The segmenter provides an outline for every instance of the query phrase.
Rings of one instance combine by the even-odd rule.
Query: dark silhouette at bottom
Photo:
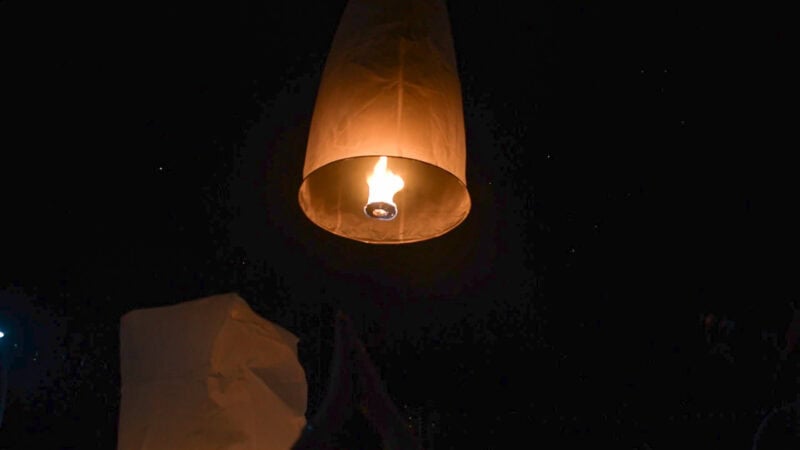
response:
[[[340,311],[336,316],[335,339],[331,375],[324,399],[319,410],[309,422],[292,450],[310,450],[339,449],[336,445],[336,434],[342,430],[347,421],[356,409],[364,416],[381,439],[384,450],[422,450],[421,446],[409,429],[408,424],[393,403],[385,389],[376,368],[370,359],[362,343],[355,333],[348,317]]]

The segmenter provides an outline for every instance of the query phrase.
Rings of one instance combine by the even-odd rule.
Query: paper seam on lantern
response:
[[[401,136],[403,112],[404,86],[404,63],[405,65],[404,56],[403,40],[401,37],[398,41],[398,57],[399,61],[398,68],[397,95],[397,124],[395,142],[397,146],[396,152],[399,157],[402,157]]]

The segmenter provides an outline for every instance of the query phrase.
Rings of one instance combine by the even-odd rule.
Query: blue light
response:
[[[3,331],[0,331],[0,338],[3,338],[5,335]]]

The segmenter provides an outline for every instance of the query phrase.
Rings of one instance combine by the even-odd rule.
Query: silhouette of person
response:
[[[782,359],[785,360],[792,352],[796,346],[800,337],[800,307],[796,306],[794,301],[790,301],[790,306],[794,315],[787,328],[785,335],[785,346],[782,352]]]
[[[318,411],[310,421],[293,447],[293,450],[319,450],[334,449],[334,437],[337,431],[341,430],[352,413],[357,410],[365,416],[380,436],[386,450],[421,450],[420,444],[409,430],[407,424],[386,392],[377,370],[369,357],[363,344],[355,334],[350,319],[340,311],[336,316],[335,339],[331,375],[324,399]],[[353,401],[354,397],[360,398],[357,402]]]

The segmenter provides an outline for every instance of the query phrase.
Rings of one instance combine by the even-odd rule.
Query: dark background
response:
[[[696,2],[640,2],[641,6],[600,6],[582,2],[448,2],[464,97],[468,150],[467,175],[473,208],[464,224],[441,238],[405,246],[371,246],[333,236],[307,221],[296,203],[307,135],[319,77],[345,1],[83,2],[0,1],[0,184],[0,321],[12,332],[0,343],[13,356],[6,418],[0,430],[1,449],[114,449],[119,401],[118,324],[123,313],[236,290],[259,313],[298,334],[310,392],[309,413],[313,413],[324,391],[332,343],[332,316],[340,307],[352,316],[395,401],[435,439],[427,448],[518,448],[557,439],[562,447],[671,448],[748,448],[764,411],[797,394],[792,364],[778,365],[777,351],[792,316],[788,301],[797,300],[797,182],[791,160],[789,65],[797,57],[788,50],[788,13],[756,4],[701,6]],[[703,321],[710,313],[736,324],[725,333]],[[375,448],[374,434],[358,439],[365,448]]]

